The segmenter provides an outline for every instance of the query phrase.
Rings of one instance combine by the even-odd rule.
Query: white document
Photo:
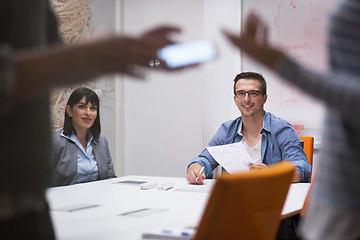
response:
[[[249,171],[249,164],[252,162],[251,158],[245,148],[241,142],[236,143],[223,145],[207,147],[207,149],[214,158],[227,172],[232,173],[240,171]]]
[[[83,210],[91,208],[101,206],[97,204],[79,203],[81,204],[77,204],[63,207],[55,208],[51,208],[51,210],[57,211],[72,212],[76,211]]]

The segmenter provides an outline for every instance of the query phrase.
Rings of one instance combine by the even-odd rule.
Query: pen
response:
[[[202,167],[200,171],[200,176],[204,170],[204,167]],[[196,183],[198,181],[198,177],[196,177]]]

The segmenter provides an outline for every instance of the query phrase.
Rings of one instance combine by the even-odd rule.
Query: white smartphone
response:
[[[157,55],[160,60],[164,62],[167,68],[177,68],[186,66],[193,65],[209,61],[214,59],[217,55],[217,49],[214,43],[210,40],[204,39],[206,40],[200,40],[181,43],[169,45],[163,48],[158,51]]]

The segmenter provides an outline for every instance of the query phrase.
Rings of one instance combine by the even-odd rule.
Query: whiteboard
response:
[[[253,11],[260,15],[269,27],[269,36],[271,43],[282,49],[285,52],[303,64],[319,71],[326,71],[327,67],[326,34],[329,13],[333,10],[337,0],[243,0],[243,7],[242,22],[244,22],[249,12]],[[304,129],[321,129],[324,117],[324,105],[320,102],[268,71],[245,56],[242,58],[242,67],[243,71],[255,71],[263,74],[268,84],[268,99],[265,105],[265,110],[273,113],[279,117],[283,118],[293,124],[304,124]]]

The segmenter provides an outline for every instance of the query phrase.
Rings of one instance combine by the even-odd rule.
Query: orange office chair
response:
[[[309,181],[311,181],[312,170],[313,166],[313,156],[314,142],[314,138],[310,136],[300,136],[300,139],[304,142],[304,146],[303,149],[307,157],[308,161],[311,166],[311,170],[309,178]]]
[[[275,238],[281,217],[281,213],[283,206],[295,169],[293,164],[286,162],[280,162],[267,168],[246,172],[231,174],[225,174],[218,177],[215,184],[202,217],[195,235],[195,240],[215,240],[224,239],[228,240],[237,239],[248,240],[252,239],[263,240],[273,240]]]

